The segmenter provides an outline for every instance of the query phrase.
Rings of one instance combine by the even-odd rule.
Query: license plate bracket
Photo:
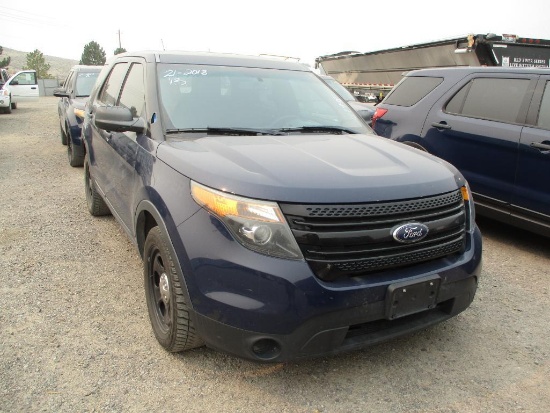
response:
[[[395,283],[388,286],[386,297],[386,317],[391,320],[427,310],[435,308],[441,280],[440,276],[436,275],[414,280],[413,282],[409,281]]]

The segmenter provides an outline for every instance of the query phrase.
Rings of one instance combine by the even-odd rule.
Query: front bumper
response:
[[[203,315],[197,314],[199,333],[210,347],[245,358],[259,361],[280,362],[304,358],[330,355],[362,348],[395,338],[419,330],[446,320],[465,310],[473,300],[477,287],[477,277],[470,277],[460,281],[444,285],[440,291],[438,304],[435,308],[390,321],[385,318],[384,302],[366,303],[360,307],[333,312],[328,315],[321,315],[307,320],[290,334],[268,334],[243,330],[221,323]]]
[[[291,261],[264,256],[248,250],[236,242],[218,219],[201,210],[178,228],[186,254],[178,252],[194,312],[193,317],[199,334],[210,347],[245,358],[260,361],[278,362],[309,357],[327,355],[360,348],[403,335],[449,319],[467,308],[474,298],[481,269],[481,236],[478,229],[468,235],[466,251],[462,254],[411,266],[328,282],[316,278],[305,261]],[[426,277],[436,277],[441,281],[433,308],[392,320],[388,315],[386,297],[389,286],[405,282],[416,283]]]
[[[0,96],[0,108],[5,108],[10,107],[11,103],[11,100],[9,96]]]

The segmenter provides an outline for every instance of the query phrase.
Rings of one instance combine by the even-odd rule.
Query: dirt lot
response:
[[[485,220],[478,221],[484,236],[484,268],[480,288],[472,306],[458,317],[419,333],[353,353],[292,364],[260,365],[203,348],[184,354],[168,354],[157,343],[150,328],[143,291],[141,258],[112,217],[94,218],[88,214],[85,203],[82,168],[69,167],[65,147],[60,144],[56,97],[45,97],[34,103],[21,104],[11,115],[0,114],[0,412],[312,412],[547,412],[550,405],[550,249],[548,240]]]

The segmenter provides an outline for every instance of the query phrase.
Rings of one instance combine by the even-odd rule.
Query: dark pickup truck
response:
[[[474,298],[481,270],[482,243],[467,182],[455,168],[433,156],[374,135],[357,113],[315,74],[300,64],[248,56],[160,51],[118,54],[101,72],[84,110],[83,137],[86,146],[84,166],[88,209],[92,215],[113,214],[143,257],[145,291],[152,328],[159,343],[169,351],[180,351],[206,345],[250,360],[276,362],[335,353],[374,344],[449,319],[467,308]]]

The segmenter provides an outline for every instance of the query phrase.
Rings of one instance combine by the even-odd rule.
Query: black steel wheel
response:
[[[190,306],[185,294],[165,237],[158,226],[151,229],[147,236],[144,248],[144,285],[149,315],[154,333],[158,341],[167,351],[178,352],[202,346],[203,342],[197,334],[193,322],[190,317]]]
[[[110,210],[109,208],[95,187],[90,171],[89,166],[89,162],[87,157],[85,157],[84,164],[85,174],[84,172],[85,187],[87,206],[89,211],[91,215],[96,216],[110,215]]]

